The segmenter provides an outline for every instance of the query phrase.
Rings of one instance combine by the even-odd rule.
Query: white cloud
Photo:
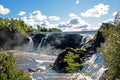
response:
[[[49,16],[48,18],[51,20],[56,21],[56,20],[60,20],[60,17],[56,16]]]
[[[38,10],[34,11],[29,15],[29,18],[39,20],[37,21],[41,21],[47,19],[47,16],[46,15],[42,15],[40,11]]]
[[[48,17],[44,15],[42,15],[40,11],[33,11],[32,13],[28,14],[27,14],[21,18],[24,22],[25,21],[26,24],[30,26],[34,26],[32,27],[37,28],[37,25],[39,25],[43,27],[50,28],[54,28],[52,27],[58,28],[64,31],[76,31],[89,30],[93,29],[95,28],[91,27],[91,25],[87,23],[87,22],[83,20],[79,17],[76,15],[72,13],[72,15],[69,20],[65,21],[66,22],[61,22],[57,24],[52,24],[48,21],[47,20],[46,18]],[[41,19],[36,18],[41,16],[39,15],[43,16],[45,16]],[[57,20],[55,18],[58,16],[54,16],[54,20]],[[48,20],[50,17],[49,15]]]
[[[100,17],[104,15],[108,14],[109,8],[110,6],[109,5],[105,5],[102,3],[101,3],[97,5],[83,13],[81,13],[82,16],[87,17]]]
[[[103,23],[109,23],[113,24],[114,22],[114,18],[110,18],[110,19],[103,21]]]
[[[113,14],[111,15],[115,16],[117,16],[115,15],[119,12],[113,12]]]
[[[21,19],[29,26],[33,26],[33,27],[37,25],[38,23],[34,20],[36,19],[30,19],[26,17],[22,17]]]
[[[25,11],[21,11],[18,13],[19,16],[23,16],[27,13]]]
[[[10,9],[3,7],[5,6],[0,5],[0,14],[5,15],[7,15],[10,11]]]
[[[73,13],[71,13],[70,12],[69,17],[77,17],[77,15]]]
[[[76,0],[76,5],[79,4],[79,0]]]
[[[72,17],[74,18],[70,18],[67,22],[63,22],[58,24],[58,28],[62,29],[64,31],[78,31],[87,30],[87,27],[90,26],[89,24],[80,18],[78,17]]]

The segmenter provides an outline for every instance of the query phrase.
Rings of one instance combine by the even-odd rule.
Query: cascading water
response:
[[[58,73],[51,69],[46,69],[45,67],[46,67],[50,64],[54,63],[54,62],[57,57],[58,56],[53,55],[49,55],[45,54],[44,55],[40,52],[42,54],[37,54],[33,52],[30,53],[32,54],[21,52],[23,54],[19,54],[20,56],[23,55],[23,56],[26,61],[22,61],[24,62],[18,64],[20,68],[21,69],[25,68],[23,69],[31,68],[35,69],[39,67],[43,67],[44,65],[45,70],[46,71],[40,72],[35,72],[31,74],[32,78],[32,80],[74,80],[72,79],[77,80],[100,80],[100,79],[102,75],[106,69],[105,67],[104,69],[104,61],[100,54],[100,52],[97,52],[90,57],[83,63],[84,67],[83,67],[81,72],[77,73],[72,73],[72,74],[70,73],[66,74],[62,73]],[[80,44],[84,44],[88,42],[89,40],[93,38],[93,35],[89,35],[85,34],[84,36],[83,34],[82,40]],[[39,52],[45,43],[49,35],[50,34],[45,34],[47,35],[43,38],[42,39],[37,48],[37,52],[38,50]],[[33,42],[31,38],[30,37],[30,41],[28,45],[27,51],[32,51],[33,47]]]
[[[43,45],[44,46],[45,43],[47,38],[48,38],[49,34],[46,34],[46,36],[42,38],[42,39],[37,48],[38,53],[41,49]]]
[[[84,44],[85,44],[86,38],[83,34],[82,39],[80,43],[81,45]]]
[[[34,44],[32,38],[31,37],[29,38],[30,40],[28,44],[27,51],[33,51],[33,46]]]
[[[88,34],[82,34],[82,39],[80,43],[80,45],[82,45],[86,43],[94,37],[94,35],[90,34],[92,35]]]
[[[86,63],[83,63],[84,67],[83,67],[82,71],[86,80],[91,80],[89,79],[94,80],[99,80],[103,74],[105,70],[106,72],[107,68],[104,67],[104,61],[101,55],[100,56],[100,52],[96,52],[96,53],[91,56],[93,57],[88,58],[90,59],[84,62]]]

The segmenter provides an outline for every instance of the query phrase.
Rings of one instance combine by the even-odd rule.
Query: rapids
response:
[[[58,73],[51,69],[48,69],[48,66],[54,63],[54,62],[61,51],[61,50],[50,48],[46,49],[42,49],[41,51],[42,44],[43,45],[48,37],[49,34],[47,34],[45,38],[44,36],[43,38],[39,44],[36,51],[33,50],[33,44],[34,44],[32,40],[32,38],[30,38],[30,42],[28,44],[27,50],[19,51],[21,50],[15,50],[11,52],[14,52],[14,56],[16,57],[16,62],[18,70],[19,69],[27,70],[29,68],[33,69],[40,68],[44,69],[44,71],[40,72],[35,72],[31,73],[31,76],[32,80],[100,80],[101,77],[106,69],[104,66],[104,61],[102,57],[100,52],[97,52],[90,57],[83,63],[84,67],[82,69],[79,73]],[[82,41],[81,40],[80,44],[84,44],[88,42],[89,40],[93,38],[94,35],[92,34],[93,35],[87,34],[83,34]]]

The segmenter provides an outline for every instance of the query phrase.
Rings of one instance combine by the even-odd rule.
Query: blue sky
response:
[[[76,30],[74,31],[89,30],[98,29],[101,23],[105,21],[109,21],[113,20],[114,16],[116,13],[116,12],[120,11],[120,7],[119,6],[120,0],[28,0],[0,0],[0,17],[5,18],[20,18],[24,20],[27,25],[31,25],[35,27],[37,26],[35,25],[40,25],[44,27],[49,27],[47,28],[54,27],[59,28],[65,31],[69,31]]]

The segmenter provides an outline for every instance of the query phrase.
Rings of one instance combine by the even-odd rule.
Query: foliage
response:
[[[105,80],[107,79],[110,80],[119,80],[120,78],[120,24],[116,25],[107,24],[103,24],[102,27],[103,28],[102,31],[104,32],[104,36],[106,40],[105,45],[102,45],[105,47],[102,47],[103,55],[104,59],[106,63],[106,65],[108,68],[108,70],[105,76]]]
[[[37,29],[36,29],[31,26],[28,26],[27,23],[26,25],[24,21],[20,19],[6,18],[5,19],[1,18],[0,19],[0,30],[3,29],[8,29],[10,31],[17,31],[23,34],[30,32],[59,32],[62,30],[55,28],[50,28],[48,29],[44,27],[37,25]]]
[[[82,48],[84,47],[80,48],[76,48],[75,51],[81,51],[79,50],[86,51],[86,48]]]
[[[68,73],[69,71],[70,73],[79,71],[79,67],[81,66],[80,63],[79,63],[74,60],[79,59],[80,59],[78,54],[75,54],[71,52],[67,52],[69,53],[65,56],[64,61],[65,62],[66,62],[68,66],[66,67],[65,67]]]
[[[61,32],[61,30],[57,28],[48,28],[48,29],[44,27],[42,27],[38,25],[37,26],[37,30],[36,28],[35,32]]]
[[[7,53],[0,53],[0,80],[32,80],[28,77],[30,76],[25,75],[23,71],[15,69],[15,61],[11,53],[9,52]]]

